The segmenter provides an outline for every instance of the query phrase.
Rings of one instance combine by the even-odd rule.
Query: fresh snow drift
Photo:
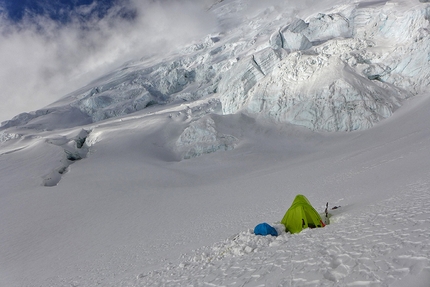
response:
[[[223,0],[208,6],[219,22],[219,29],[201,41],[168,55],[156,55],[131,62],[44,108],[14,117],[0,126],[0,233],[0,286],[424,286],[430,282],[430,230],[427,222],[430,215],[430,150],[428,82],[429,66],[428,4],[417,1],[308,1],[306,7],[278,1],[265,5],[253,1]],[[327,203],[342,207],[331,211],[330,226],[305,230],[297,234],[286,233],[280,221],[297,193],[304,194],[321,214]],[[264,221],[275,227],[279,237],[253,235],[253,228]]]

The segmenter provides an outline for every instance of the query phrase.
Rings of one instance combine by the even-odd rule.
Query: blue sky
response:
[[[57,0],[53,1],[45,0],[4,0],[3,8],[8,18],[15,22],[21,21],[25,15],[30,16],[41,15],[46,16],[56,21],[65,22],[69,21],[73,15],[84,17],[90,16],[83,13],[79,13],[79,8],[80,8],[94,4],[94,8],[92,9],[90,14],[96,14],[102,17],[106,14],[108,9],[114,4],[114,0],[100,0],[96,1],[92,0]]]

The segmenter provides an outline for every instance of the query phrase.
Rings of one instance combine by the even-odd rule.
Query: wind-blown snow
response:
[[[175,54],[131,62],[43,109],[19,115],[3,124],[0,130],[0,286],[415,286],[427,286],[430,279],[430,232],[427,221],[430,214],[430,150],[428,82],[429,65],[428,5],[417,1],[329,1],[322,10],[320,1],[307,1],[315,6],[293,12],[274,0],[271,7],[249,6],[238,0],[223,0],[210,7],[223,29]],[[306,230],[295,235],[287,234],[279,222],[297,194],[305,194],[317,210],[322,213],[326,204],[341,207],[331,211],[330,224],[324,228]],[[277,227],[279,237],[260,237],[251,232],[262,221]]]

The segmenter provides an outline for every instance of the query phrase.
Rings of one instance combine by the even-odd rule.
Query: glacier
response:
[[[247,19],[247,23],[234,29],[211,34],[201,41],[190,45],[162,60],[144,59],[130,62],[113,72],[66,96],[44,109],[22,114],[2,123],[0,130],[16,127],[45,130],[70,127],[95,123],[111,118],[124,116],[145,110],[152,112],[158,109],[177,107],[187,116],[184,120],[186,124],[173,149],[187,158],[221,149],[233,149],[236,139],[229,135],[222,135],[220,140],[215,126],[208,122],[207,114],[227,115],[241,113],[279,123],[298,125],[316,131],[336,132],[367,129],[389,117],[402,105],[403,101],[421,92],[427,87],[430,68],[429,5],[417,2],[406,4],[410,6],[406,13],[403,9],[396,10],[396,4],[385,0],[334,6],[331,10],[302,17],[286,17],[273,7],[269,7],[252,18]],[[218,10],[226,9],[232,4],[238,12],[246,8],[246,4],[226,1],[221,1],[210,8],[215,14],[222,15]],[[190,113],[182,103],[194,103],[194,110],[206,110],[208,112]],[[261,22],[265,15],[277,13],[278,17],[272,17],[273,21]],[[55,126],[45,125],[53,118],[58,119]],[[204,106],[212,106],[216,102],[218,107],[207,110]]]
[[[258,286],[427,286],[430,281],[430,183],[429,160],[430,156],[428,64],[428,4],[418,0],[290,0],[204,0],[219,22],[217,29],[169,54],[142,55],[45,107],[17,116],[0,126],[0,231],[0,286]],[[329,225],[292,235],[279,222],[297,194],[305,194],[318,212],[322,213],[329,202]],[[255,236],[253,227],[264,221],[277,228],[279,237]],[[176,46],[175,41],[166,41],[165,45]],[[187,32],[178,25],[174,30]],[[25,86],[24,77],[16,77]]]

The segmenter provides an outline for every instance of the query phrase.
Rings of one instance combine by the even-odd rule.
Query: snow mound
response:
[[[0,143],[6,142],[11,140],[18,139],[21,137],[19,134],[11,133],[2,132],[1,134],[0,132]]]
[[[220,150],[226,151],[227,150],[232,150],[238,142],[238,139],[231,135],[222,134],[217,131],[215,121],[208,116],[200,119],[189,124],[180,135],[175,144],[175,151],[180,155],[181,159],[188,159]]]

